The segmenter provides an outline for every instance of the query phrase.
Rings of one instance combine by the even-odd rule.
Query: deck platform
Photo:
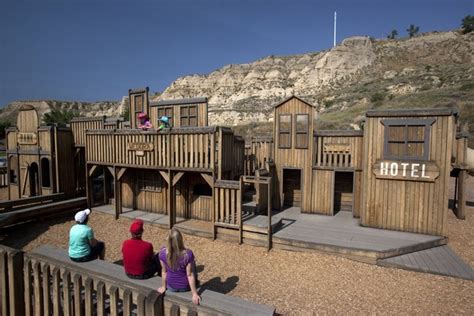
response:
[[[359,261],[376,264],[377,260],[396,256],[447,244],[444,237],[394,231],[364,227],[360,226],[358,218],[353,218],[350,212],[340,212],[334,216],[330,216],[310,214],[302,214],[299,208],[289,208],[272,216],[273,236],[273,247],[291,250],[313,250],[337,254]],[[212,238],[212,223],[197,220],[177,218],[176,226],[184,232],[190,234],[208,238]],[[258,240],[253,240],[252,244],[266,246],[266,239],[264,235],[269,219],[264,215],[258,215],[246,219],[243,224],[247,231],[261,235]],[[164,215],[134,210],[124,209],[124,212],[119,216],[127,218],[138,218],[150,223],[155,224],[164,228],[168,227],[168,216]],[[115,215],[113,204],[93,208],[95,210]],[[245,236],[252,236],[250,233]]]
[[[454,253],[449,246],[446,245],[399,256],[379,260],[376,264],[381,266],[399,268],[408,270],[424,272],[470,280],[474,280],[474,270]]]
[[[342,211],[334,216],[330,216],[301,213],[299,208],[292,207],[274,215],[275,219],[282,219],[282,228],[273,235],[273,243],[275,247],[286,248],[302,248],[318,250],[340,254],[356,260],[375,264],[377,259],[390,257],[446,244],[446,239],[443,237],[363,227],[359,225],[359,220],[352,217],[352,213]]]

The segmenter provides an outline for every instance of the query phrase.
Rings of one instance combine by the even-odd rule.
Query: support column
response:
[[[89,175],[91,170],[87,164],[86,165],[86,191],[87,203],[87,207],[90,208],[92,207],[92,193],[91,186],[92,188],[91,181],[91,176]]]
[[[175,223],[175,199],[175,195],[173,181],[172,182],[173,177],[173,173],[170,169],[168,172],[168,180],[169,178],[168,187],[168,192],[167,207],[169,219],[169,229],[171,229]]]
[[[457,209],[456,214],[457,218],[461,219],[465,219],[466,199],[466,189],[468,174],[467,175],[467,170],[460,170],[458,177],[458,186]]]

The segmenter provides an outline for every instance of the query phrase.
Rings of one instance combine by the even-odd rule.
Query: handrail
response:
[[[24,206],[32,206],[40,204],[43,204],[47,202],[51,202],[61,200],[65,198],[65,194],[61,192],[62,193],[54,193],[49,195],[29,197],[20,199],[12,200],[0,201],[0,213],[7,212],[14,209],[18,209]]]

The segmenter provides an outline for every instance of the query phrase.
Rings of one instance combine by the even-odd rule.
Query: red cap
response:
[[[143,224],[144,224],[142,220],[136,220],[131,224],[130,228],[130,232],[133,234],[139,234],[143,232]]]

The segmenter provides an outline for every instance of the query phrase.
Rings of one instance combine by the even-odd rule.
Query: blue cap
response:
[[[167,116],[162,116],[159,120],[163,122],[168,123],[169,119]]]

